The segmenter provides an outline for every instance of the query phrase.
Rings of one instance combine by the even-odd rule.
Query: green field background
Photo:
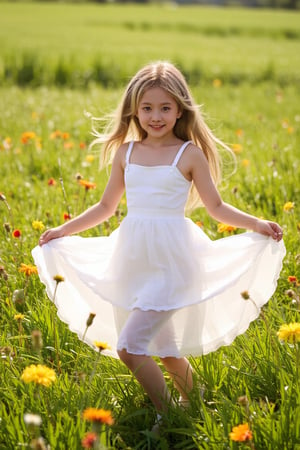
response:
[[[15,450],[30,447],[35,436],[42,436],[53,450],[82,450],[81,440],[92,425],[82,419],[82,412],[87,406],[112,410],[116,423],[101,436],[103,446],[112,449],[176,449],[233,450],[250,448],[258,450],[300,450],[300,436],[299,341],[281,343],[277,335],[280,325],[300,322],[300,285],[288,282],[289,275],[300,279],[300,212],[300,135],[300,17],[299,12],[187,6],[168,4],[137,5],[0,2],[0,323],[0,450]],[[127,81],[144,64],[155,59],[167,59],[177,64],[187,77],[193,94],[214,133],[230,145],[236,154],[236,172],[228,176],[231,168],[226,166],[220,189],[223,199],[252,214],[277,221],[283,226],[287,253],[275,293],[256,321],[230,345],[206,356],[192,359],[196,382],[188,412],[173,406],[160,438],[150,434],[156,412],[135,380],[119,361],[100,355],[80,341],[56,315],[56,311],[36,275],[27,277],[19,271],[21,264],[33,264],[31,250],[37,243],[40,232],[34,229],[32,221],[41,221],[46,228],[62,223],[65,213],[76,215],[101,197],[107,178],[98,168],[98,149],[88,149],[91,141],[91,116],[104,118],[117,106]],[[27,385],[20,378],[27,365],[42,363],[55,370],[58,380],[49,387]],[[200,225],[211,239],[220,239],[229,233],[218,233],[218,224],[201,208],[191,212],[191,218]],[[108,235],[127,212],[124,198],[116,215],[100,227],[84,232],[84,236]],[[253,441],[236,443],[228,435],[234,426],[247,422],[252,430]],[[25,412],[41,415],[42,425],[33,432],[24,423]],[[78,185],[78,175],[96,184],[96,188],[87,192]],[[43,340],[42,350],[37,351],[32,340],[33,330],[39,330]],[[24,132],[31,132],[33,137],[24,145]],[[21,238],[12,237],[13,230],[21,231]],[[167,378],[175,403],[177,396]],[[25,315],[21,321],[15,318],[18,313]],[[283,208],[289,201],[292,205],[288,211]],[[239,399],[247,395],[246,405]],[[99,121],[100,131],[105,121]]]

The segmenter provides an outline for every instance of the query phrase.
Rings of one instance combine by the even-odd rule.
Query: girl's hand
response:
[[[39,245],[41,246],[45,244],[51,240],[54,239],[60,238],[66,235],[63,231],[62,228],[63,227],[57,227],[45,231],[40,237],[39,241]]]
[[[269,221],[259,220],[256,227],[255,231],[259,233],[267,236],[271,236],[274,240],[279,241],[282,239],[283,235],[283,231],[282,229],[277,223]]]

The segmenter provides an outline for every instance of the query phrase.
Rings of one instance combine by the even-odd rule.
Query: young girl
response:
[[[106,341],[113,349],[108,354],[120,358],[134,374],[149,396],[158,412],[166,410],[169,396],[163,374],[152,356],[159,357],[179,392],[181,402],[187,401],[193,384],[191,367],[186,357],[205,354],[232,342],[236,336],[245,331],[274,292],[285,252],[281,228],[278,224],[249,215],[223,202],[216,188],[219,177],[219,162],[216,144],[223,145],[206,125],[193,99],[182,74],[169,62],[157,62],[141,69],[129,83],[109,133],[94,141],[103,144],[105,162],[114,153],[110,178],[101,200],[77,217],[55,228],[45,231],[33,253],[41,280],[45,283],[49,297],[53,300],[56,284],[54,276],[60,273],[65,280],[58,288],[55,297],[59,317],[88,344],[93,345],[93,341]],[[183,215],[189,192],[192,198],[196,191],[211,217],[219,221],[253,231],[211,241],[197,225]],[[100,224],[114,214],[126,187],[128,213],[118,229],[108,237],[84,238],[72,235]],[[85,334],[86,321],[91,312],[97,315]],[[247,291],[252,301],[246,301],[241,294]]]

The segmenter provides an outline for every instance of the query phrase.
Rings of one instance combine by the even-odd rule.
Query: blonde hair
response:
[[[136,116],[139,104],[144,93],[149,89],[155,87],[159,87],[163,89],[171,95],[177,103],[181,112],[181,116],[177,121],[173,130],[175,135],[180,139],[184,141],[190,140],[197,146],[201,148],[209,164],[211,175],[215,183],[218,184],[221,178],[221,161],[217,147],[217,144],[231,152],[231,150],[220,140],[215,136],[204,120],[200,111],[199,107],[195,102],[191,94],[186,81],[182,73],[171,63],[164,61],[158,61],[147,65],[137,72],[128,84],[122,99],[115,113],[113,118],[108,125],[104,133],[99,134],[93,125],[93,134],[97,137],[90,145],[102,144],[102,148],[100,160],[102,167],[106,166],[111,160],[117,149],[125,142],[132,140],[141,140],[145,139],[147,135],[140,125]],[[199,197],[192,186],[189,201],[189,207],[192,208],[199,202]]]

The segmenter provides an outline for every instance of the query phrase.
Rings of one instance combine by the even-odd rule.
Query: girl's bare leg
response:
[[[161,358],[162,363],[173,380],[175,386],[179,392],[183,400],[188,400],[188,395],[190,391],[191,391],[193,387],[193,383],[192,368],[188,360],[185,358],[165,357],[167,358]]]
[[[156,408],[158,412],[166,411],[170,397],[163,374],[156,362],[149,356],[143,355],[137,355],[129,353],[124,349],[118,351],[119,357],[133,373],[146,392]]]

